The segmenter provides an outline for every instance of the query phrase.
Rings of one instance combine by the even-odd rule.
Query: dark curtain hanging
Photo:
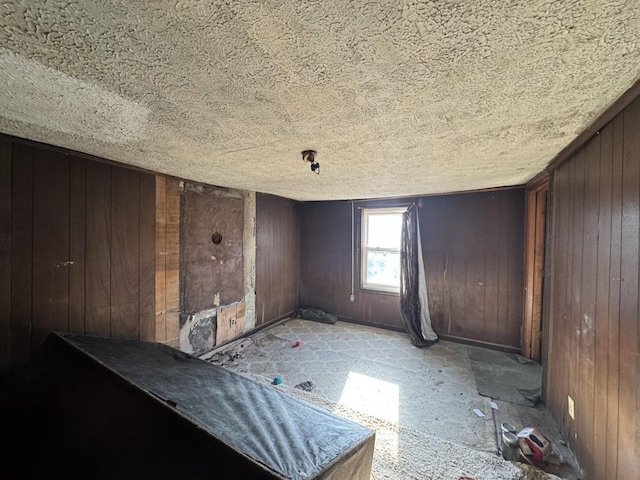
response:
[[[422,254],[417,207],[414,203],[403,215],[401,251],[401,279],[400,292],[401,314],[405,329],[414,345],[418,347],[427,347],[438,341],[437,335],[432,328],[427,298],[426,279]]]

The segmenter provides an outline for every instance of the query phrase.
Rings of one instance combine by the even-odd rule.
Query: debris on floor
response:
[[[314,390],[315,386],[312,381],[305,381],[295,385],[295,387],[294,388],[310,392]]]
[[[336,315],[326,312],[318,308],[308,308],[304,309],[300,309],[295,312],[292,318],[300,318],[313,321],[329,324],[335,324],[338,319]]]
[[[241,356],[224,367],[291,395],[377,430],[374,460],[374,478],[378,480],[430,478],[434,480],[454,480],[464,475],[478,480],[510,480],[557,479],[554,475],[538,474],[533,468],[523,473],[519,464],[506,461],[499,454],[494,421],[506,422],[521,426],[536,425],[548,436],[547,417],[552,418],[540,407],[515,407],[545,414],[545,421],[510,417],[512,410],[505,403],[479,395],[466,346],[444,341],[427,350],[413,349],[404,334],[340,322],[334,325],[302,320],[289,320],[261,332],[241,352]],[[288,381],[276,386],[271,383],[276,375]],[[312,380],[313,392],[301,387]],[[484,413],[485,417],[479,417],[473,413],[474,407]],[[297,340],[301,348],[291,348]],[[500,409],[491,408],[491,401]]]
[[[502,434],[508,429],[517,436],[517,432],[522,431],[524,426],[535,426],[550,444],[551,452],[545,455],[545,462],[536,464],[531,456],[528,457],[520,454],[519,443],[515,443],[520,462],[534,464],[537,468],[567,480],[577,480],[583,477],[571,451],[562,439],[557,426],[546,409],[540,405],[533,407],[527,407],[498,400],[493,400],[501,408],[493,411],[496,428],[496,434],[501,452],[505,455],[502,446]],[[542,440],[541,445],[545,448],[546,442]]]

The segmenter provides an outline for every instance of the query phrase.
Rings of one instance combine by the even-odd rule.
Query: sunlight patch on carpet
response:
[[[386,421],[393,425],[397,426],[399,422],[399,385],[354,372],[349,372],[347,379],[338,404]],[[397,458],[398,448],[398,432],[386,430],[384,442],[389,446],[387,452],[391,454],[392,458]]]

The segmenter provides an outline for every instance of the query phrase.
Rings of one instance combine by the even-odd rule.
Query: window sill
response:
[[[396,292],[383,290],[379,290],[374,288],[360,287],[358,287],[358,292],[360,293],[364,293],[382,295],[393,296],[398,297],[400,296],[400,292]]]

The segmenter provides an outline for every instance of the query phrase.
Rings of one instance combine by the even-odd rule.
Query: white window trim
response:
[[[386,285],[371,283],[366,282],[366,257],[368,251],[378,251],[400,253],[400,248],[396,249],[386,248],[367,247],[368,231],[368,224],[367,217],[371,214],[377,214],[394,213],[401,214],[406,212],[406,207],[387,207],[381,208],[372,207],[368,208],[362,208],[361,222],[360,255],[360,263],[361,267],[360,274],[360,288],[364,290],[384,292],[387,293],[399,293],[399,287],[393,287]]]

